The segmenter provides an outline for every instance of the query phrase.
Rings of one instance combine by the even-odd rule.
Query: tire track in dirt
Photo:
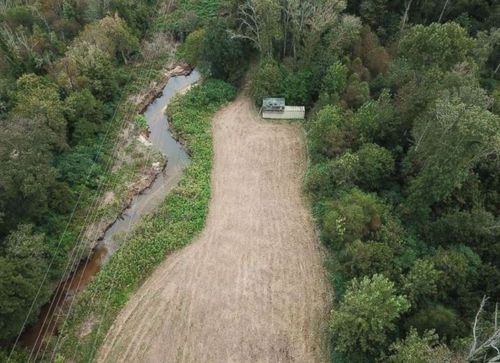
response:
[[[191,245],[169,256],[129,301],[112,326],[98,355],[99,362],[320,362],[326,360],[326,343],[323,338],[328,304],[327,285],[313,223],[301,191],[306,159],[304,141],[301,129],[294,125],[261,122],[247,98],[241,97],[218,113],[213,122],[215,156],[212,174],[212,199],[205,229]]]

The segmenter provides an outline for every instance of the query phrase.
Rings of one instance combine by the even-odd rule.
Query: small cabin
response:
[[[285,103],[285,98],[273,97],[269,98],[264,98],[262,106],[262,117],[266,119],[305,119],[305,106],[287,106]]]

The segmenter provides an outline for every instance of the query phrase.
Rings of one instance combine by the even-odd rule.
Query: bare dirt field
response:
[[[208,219],[204,231],[191,245],[168,257],[131,299],[115,321],[98,355],[98,362],[320,362],[327,361],[324,334],[328,303],[327,283],[322,266],[321,253],[310,214],[301,190],[306,158],[304,138],[301,129],[295,125],[260,122],[247,97],[241,97],[218,113],[213,124],[215,155],[212,177],[213,190]]]

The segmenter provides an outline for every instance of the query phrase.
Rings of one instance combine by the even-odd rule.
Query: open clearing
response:
[[[241,97],[216,114],[213,125],[215,156],[212,174],[212,199],[205,229],[191,245],[168,257],[130,300],[115,321],[98,355],[99,362],[325,362],[326,353],[324,333],[328,304],[327,284],[322,265],[320,247],[314,232],[314,225],[302,193],[302,183],[306,159],[305,142],[300,127],[295,125],[264,123],[256,115],[248,99]]]

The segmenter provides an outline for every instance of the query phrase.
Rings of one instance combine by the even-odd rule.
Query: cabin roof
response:
[[[264,108],[275,107],[284,107],[285,105],[285,98],[279,97],[271,97],[267,98],[264,98],[263,101],[263,106]]]

